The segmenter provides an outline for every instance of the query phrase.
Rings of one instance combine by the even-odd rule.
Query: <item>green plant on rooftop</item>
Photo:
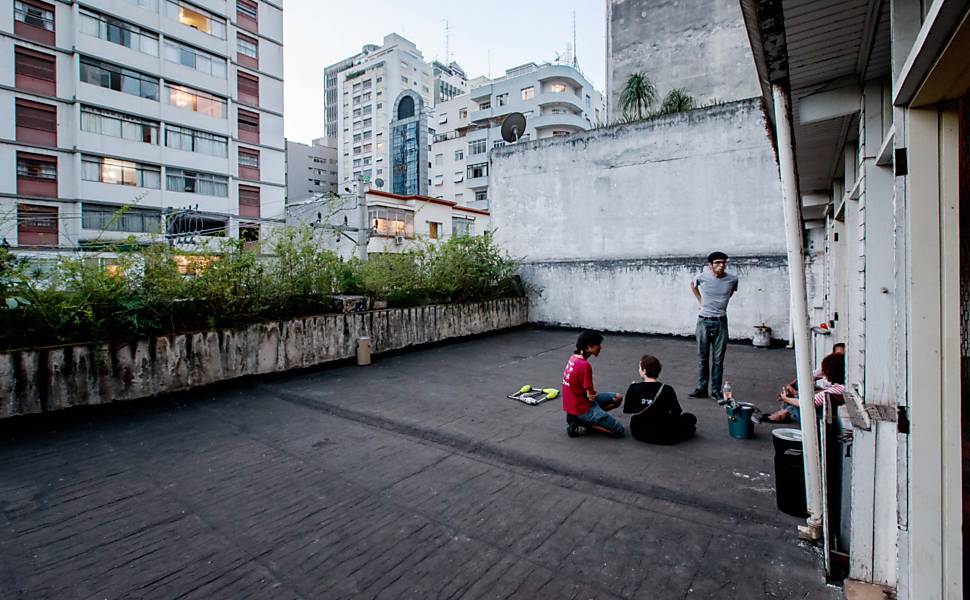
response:
[[[161,243],[140,244],[132,237],[109,253],[64,257],[41,269],[0,249],[0,349],[34,347],[54,344],[124,340],[149,336],[247,325],[256,321],[292,319],[331,311],[334,294],[360,292],[395,306],[410,306],[434,302],[469,302],[524,295],[525,290],[517,275],[518,263],[499,249],[490,235],[475,237],[459,236],[403,254],[374,254],[369,261],[345,260],[319,246],[311,229],[283,229],[273,235],[273,255],[259,255],[243,240],[221,239],[215,252],[192,253]]]
[[[662,102],[659,114],[666,115],[692,110],[695,106],[695,100],[682,88],[675,88],[669,92]]]
[[[644,72],[635,72],[628,77],[621,91],[619,99],[620,108],[625,116],[629,119],[642,119],[650,113],[650,109],[656,101],[656,90],[654,84]]]

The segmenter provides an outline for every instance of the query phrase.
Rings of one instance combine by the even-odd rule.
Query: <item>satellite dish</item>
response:
[[[509,143],[516,143],[524,134],[526,126],[526,120],[523,113],[515,112],[508,115],[504,121],[501,128],[501,135],[504,140]]]
[[[384,180],[379,177],[375,179],[374,184],[376,188],[381,189],[384,187]]]

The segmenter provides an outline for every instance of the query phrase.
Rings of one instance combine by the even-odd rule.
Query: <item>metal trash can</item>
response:
[[[735,403],[726,405],[729,433],[733,438],[740,439],[750,439],[753,435],[754,427],[754,423],[751,419],[754,411],[753,405],[746,403]]]
[[[775,470],[776,501],[778,509],[793,516],[802,517],[808,517],[805,483],[801,429],[779,428],[772,431],[772,435],[775,452],[774,462]]]

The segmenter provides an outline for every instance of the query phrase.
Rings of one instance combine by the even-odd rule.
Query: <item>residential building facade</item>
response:
[[[325,137],[334,139],[337,137],[338,125],[337,119],[338,113],[338,74],[350,68],[365,55],[378,49],[377,45],[369,44],[363,47],[361,52],[324,68],[324,84],[325,94],[324,98],[325,118]]]
[[[489,151],[506,143],[501,136],[501,126],[507,116],[517,111],[526,117],[526,126],[521,139],[530,140],[564,136],[593,128],[605,119],[604,98],[578,69],[568,65],[528,63],[507,71],[505,76],[495,79],[481,77],[468,81],[469,92],[435,106],[430,124],[435,132],[430,153],[430,195],[453,199],[460,204],[488,209]]]
[[[970,6],[966,1],[874,0],[741,0],[741,4],[777,148],[789,226],[795,229],[789,253],[807,251],[811,276],[807,300],[792,296],[794,329],[825,321],[831,333],[802,346],[803,353],[826,351],[834,340],[846,343],[846,393],[833,421],[842,423],[847,468],[839,478],[821,469],[822,486],[809,475],[806,486],[825,491],[814,510],[824,533],[827,568],[833,551],[848,554],[849,578],[890,588],[887,597],[914,600],[962,598],[970,591],[967,552],[970,541],[970,409],[970,115]],[[841,520],[820,509],[841,504],[849,509]],[[793,268],[792,281],[805,276]]]
[[[384,39],[382,46],[372,51],[364,53],[351,66],[337,74],[337,117],[338,179],[341,184],[361,178],[376,183],[378,179],[384,182],[383,190],[389,190],[389,183],[392,178],[390,154],[391,150],[389,124],[393,120],[395,102],[403,91],[409,91],[421,97],[424,106],[431,107],[434,101],[434,80],[431,67],[424,59],[422,53],[413,43],[397,34],[389,34]]]
[[[19,252],[75,251],[132,235],[148,238],[180,228],[195,236],[259,238],[275,223],[283,221],[284,180],[282,4],[277,0],[209,0],[197,5],[184,0],[94,0],[70,3],[35,0],[0,1],[0,122],[0,162],[11,176],[0,178],[0,235]],[[178,218],[190,211],[192,219]]]
[[[286,139],[286,195],[287,203],[303,200],[309,197],[322,195],[327,196],[337,193],[337,154],[336,141],[331,138],[316,138],[308,145]]]

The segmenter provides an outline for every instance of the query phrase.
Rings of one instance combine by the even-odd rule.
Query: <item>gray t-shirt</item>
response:
[[[700,290],[701,298],[700,317],[722,317],[727,315],[727,306],[733,292],[738,290],[738,278],[732,274],[726,273],[720,278],[713,275],[709,269],[705,269],[702,273],[695,277],[694,284]]]

